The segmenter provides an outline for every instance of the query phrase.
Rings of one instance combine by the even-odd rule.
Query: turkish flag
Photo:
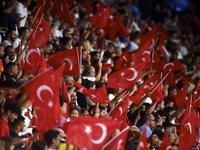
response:
[[[114,67],[115,65],[115,70],[118,70],[125,67],[129,67],[131,65],[132,59],[132,58],[129,52],[129,51],[128,47],[121,55],[117,61],[115,62]]]
[[[35,43],[44,48],[46,47],[46,44],[49,38],[50,30],[51,32],[49,25],[44,19],[43,17],[35,29],[36,30],[32,32],[36,33],[33,35],[33,39],[35,40]]]
[[[150,62],[150,55],[151,47],[152,43],[151,42],[147,42],[144,46],[140,48],[138,52],[133,55],[132,54],[132,59],[134,63],[135,64],[136,64],[143,61],[146,62]]]
[[[168,130],[167,130],[164,136],[160,145],[159,150],[173,150],[173,148],[171,144],[171,142],[169,136]]]
[[[110,4],[105,8],[104,8],[98,12],[94,14],[91,18],[88,19],[88,23],[89,22],[95,26],[100,27],[98,28],[104,29],[107,25],[108,20],[110,15]]]
[[[73,80],[72,80],[78,89],[86,96],[94,102],[97,103],[110,103],[108,96],[106,87],[105,85],[99,88],[95,89],[87,89],[83,86],[77,82]]]
[[[186,99],[185,99],[187,95],[188,91],[188,88],[187,81],[181,89],[177,89],[177,94],[174,99],[175,105],[178,107],[175,107],[175,108],[179,107],[177,108],[180,108],[184,106],[186,102]]]
[[[18,63],[19,70],[23,70],[24,68],[25,61],[24,56],[23,56],[19,64]],[[19,56],[22,52],[22,48],[20,43],[17,48],[17,57],[19,57]]]
[[[120,88],[129,89],[133,89],[133,87],[134,87],[141,72],[145,64],[146,63],[143,62],[139,63],[135,65],[128,67],[125,68],[117,71],[109,75],[108,78],[107,87],[114,88]]]
[[[127,114],[128,108],[129,97],[129,93],[127,93],[115,107],[111,110],[109,114],[112,118],[112,119],[117,120],[118,120],[118,118],[122,116],[124,113]],[[125,118],[126,120],[126,115]]]
[[[100,1],[102,0],[98,0],[97,4],[96,5],[97,11],[99,11],[104,8],[106,8],[106,6]]]
[[[119,134],[114,137],[103,146],[102,149],[107,150],[115,149],[116,150],[125,150],[126,148],[125,149],[126,144],[126,140],[128,135],[129,129],[129,127],[126,127],[126,128],[122,130]]]
[[[158,53],[164,56],[166,56],[166,54],[163,48],[164,35],[160,34],[162,35],[160,36],[158,44],[156,50],[157,48]]]
[[[147,138],[146,127],[144,127],[144,128],[139,144],[137,150],[149,150],[147,146],[147,140],[146,136]]]
[[[104,29],[104,35],[101,36],[104,37],[105,37],[107,33],[109,37],[109,39],[113,40],[117,38],[118,37],[120,36],[117,35],[120,30],[120,29],[117,24],[113,19],[112,20],[110,16],[107,22],[107,25]]]
[[[66,2],[69,7],[74,4],[76,0],[66,0]]]
[[[44,55],[44,52],[42,52],[40,59],[40,61],[36,71],[36,75],[37,75],[47,70],[47,66]]]
[[[71,100],[71,97],[70,96],[66,85],[64,79],[62,81],[62,96],[63,94],[66,101],[67,107],[67,113],[63,115],[66,117],[67,118],[69,113],[69,109],[73,106],[73,104]]]
[[[66,143],[68,144],[72,144],[72,145],[77,147],[81,149],[101,149],[104,144],[109,140],[119,124],[119,122],[118,121],[114,121],[110,119],[99,118],[91,117],[72,117],[70,122],[68,125],[66,133],[67,135]]]
[[[194,106],[196,109],[199,105],[200,107],[200,88],[198,88],[197,93],[197,95],[193,105],[194,105]]]
[[[32,36],[29,37],[30,41],[29,48],[26,55],[24,67],[24,72],[28,74],[35,74],[35,72],[37,68],[40,58],[40,54],[41,55],[39,50],[38,50],[34,40]]]
[[[157,51],[155,49],[152,51],[151,64],[150,70],[156,68],[154,67],[155,65],[160,63],[160,57]]]
[[[157,71],[162,72],[167,72],[172,71],[173,72],[174,71],[183,70],[185,67],[184,68],[178,59],[175,59],[175,60],[169,63],[164,64],[160,65],[159,66],[157,69]]]
[[[55,127],[55,121],[53,120],[59,119],[61,115],[60,106],[59,93],[62,74],[62,73],[64,66],[61,66],[59,69],[54,72],[52,68],[48,70],[37,76],[26,84],[24,86],[25,91],[28,99],[32,102],[32,104],[36,112],[36,117],[39,121],[37,125],[36,126],[39,131],[43,130],[46,131]]]
[[[197,100],[195,99],[200,97],[197,97],[197,93],[199,88],[199,84],[200,80],[199,79],[196,83],[192,93],[192,97],[193,107],[195,108],[199,108],[199,104],[200,102]]]
[[[102,70],[100,71],[105,72],[106,72],[112,69],[112,65],[107,63],[102,63]],[[99,66],[97,62],[94,66],[96,72],[98,72],[99,68]]]
[[[53,12],[58,16],[72,27],[75,27],[74,21],[68,6],[66,2],[67,1],[60,0],[56,0],[53,5],[51,9],[52,13]]]
[[[140,91],[139,93],[135,92],[138,94],[134,94],[130,96],[129,97],[129,101],[131,101],[135,104],[138,105],[144,95],[145,94],[147,93],[141,90]]]
[[[129,33],[125,26],[123,21],[121,21],[121,17],[120,19],[116,14],[114,17],[114,21],[116,22],[118,27],[120,30],[117,32],[116,37],[118,37],[122,36],[127,37],[131,35]]]
[[[88,14],[94,13],[93,12],[94,9],[92,5],[92,0],[83,0],[85,1],[81,1],[80,4],[81,6],[87,10]]]
[[[55,69],[56,69],[62,65],[64,63],[65,63],[64,74],[74,76],[78,76],[80,74],[81,70],[81,56],[82,50],[80,45],[79,47],[77,47],[70,49],[59,52],[53,54],[48,57],[47,63]]]
[[[182,74],[178,74],[176,75],[175,75],[171,77],[165,79],[164,82],[166,84],[173,87],[181,80],[188,82],[193,83],[193,80],[187,77]]]
[[[196,137],[195,120],[195,113],[193,110],[191,113],[187,114],[184,118],[181,123],[181,128],[179,140],[179,145],[178,149],[180,150],[184,150],[187,149],[187,150],[191,149],[196,142]]]
[[[50,7],[51,9],[51,1],[49,0],[38,0],[37,3],[37,4],[34,10],[34,18],[32,23],[33,29],[34,29],[36,25],[37,25],[39,20],[43,15],[43,14],[49,10]]]

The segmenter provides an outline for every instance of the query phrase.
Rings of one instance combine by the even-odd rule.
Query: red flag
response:
[[[99,11],[104,8],[106,8],[106,6],[100,1],[102,0],[98,0],[98,2],[96,6],[97,10],[98,11]]]
[[[109,113],[112,118],[112,119],[117,120],[118,120],[119,116],[120,118],[125,112],[127,115],[128,105],[128,100],[129,102],[128,96],[129,98],[129,93],[127,93],[123,98],[110,112],[111,113]]]
[[[132,58],[129,52],[129,51],[128,47],[121,55],[117,61],[115,62],[114,67],[115,65],[115,70],[118,70],[125,67],[129,67],[131,65],[132,59]]]
[[[101,149],[104,144],[109,140],[119,124],[119,122],[108,119],[91,117],[72,117],[67,129],[66,134],[68,135],[66,141],[67,144],[71,144],[79,148],[84,149]]]
[[[198,80],[195,85],[195,89],[194,87],[192,94],[193,96],[192,97],[193,107],[198,108],[199,108],[199,104],[198,99],[196,102],[196,98],[199,98],[197,96],[197,92],[199,88],[199,84],[200,80]]]
[[[80,4],[81,6],[87,10],[88,14],[91,14],[92,13],[94,9],[92,5],[92,0],[83,0],[85,1],[81,1]]]
[[[104,28],[104,32],[105,32],[103,36],[103,37],[107,34],[108,34],[110,39],[113,40],[118,37],[120,36],[117,35],[120,30],[120,29],[115,21],[109,17],[107,24],[108,25]]]
[[[197,26],[199,29],[200,31],[200,22],[196,15],[192,12],[192,18],[193,24]]]
[[[73,27],[75,26],[74,21],[68,6],[66,2],[67,1],[60,0],[56,0],[53,5],[51,9],[52,13],[53,12],[58,16],[72,27]]]
[[[175,75],[164,80],[164,83],[168,85],[173,87],[181,80],[188,82],[193,83],[193,80],[187,77],[182,74],[179,74]]]
[[[172,148],[171,143],[169,136],[168,130],[167,130],[164,136],[160,145],[159,150],[173,150],[173,146]]]
[[[159,64],[160,62],[160,57],[156,50],[153,50],[152,55],[151,59],[152,57],[151,62],[151,68],[149,69],[154,69],[156,64]]]
[[[23,56],[19,64],[18,63],[19,70],[23,70],[24,68],[25,61],[24,56]],[[17,48],[17,57],[19,57],[19,56],[22,52],[22,48],[20,43]]]
[[[165,65],[161,65],[156,69],[160,72],[161,70],[161,72],[165,72],[174,71],[183,70],[185,67],[184,68],[178,59],[175,60],[169,63],[163,64]]]
[[[62,73],[64,66],[61,66],[59,69],[54,72],[53,73],[53,69],[50,69],[44,72],[26,84],[24,86],[25,91],[28,99],[32,102],[32,104],[36,111],[36,117],[39,121],[37,125],[36,126],[39,131],[44,130],[46,131],[50,129],[55,127],[55,119],[59,119],[61,115],[59,100],[59,92],[62,74]]]
[[[118,150],[125,150],[127,136],[129,131],[129,127],[127,127],[121,131],[118,135],[113,138],[102,147],[102,149],[107,150],[115,149]]]
[[[77,87],[82,93],[93,101],[93,102],[98,103],[110,103],[110,101],[109,101],[107,92],[106,87],[105,85],[99,88],[95,89],[87,89],[83,86],[77,82],[73,80],[72,80]]]
[[[128,67],[125,68],[117,71],[109,75],[108,78],[107,87],[113,88],[117,88],[132,89],[135,85],[140,74],[145,64],[146,63],[143,62],[139,63],[135,65]]]
[[[187,95],[188,91],[188,88],[187,81],[182,88],[177,90],[177,94],[174,99],[176,101],[174,101],[176,106],[179,108],[183,107],[185,105],[186,101],[186,99],[185,99]]]
[[[187,149],[187,150],[191,149],[196,142],[196,137],[195,120],[195,113],[193,110],[191,113],[187,114],[184,118],[181,123],[181,128],[179,140],[179,145],[178,149],[180,150],[184,150]]]
[[[73,104],[71,100],[71,97],[70,96],[66,85],[64,80],[63,78],[62,85],[62,96],[63,94],[66,101],[67,107],[67,113],[63,115],[66,117],[67,118],[69,113],[69,109],[73,106]]]
[[[100,11],[95,14],[90,18],[88,19],[88,23],[89,22],[94,25],[102,29],[103,29],[107,26],[108,18],[109,20],[110,10],[110,4],[105,8],[104,8]]]
[[[44,48],[46,47],[46,44],[49,38],[50,30],[49,24],[44,20],[44,19],[43,17],[35,29],[34,33],[33,34],[33,38],[35,41],[35,43]]]
[[[144,128],[141,139],[140,140],[137,150],[149,150],[147,146],[147,140],[146,135],[147,137],[146,128],[145,126]]]
[[[36,71],[36,75],[37,75],[47,70],[47,66],[44,55],[44,52],[42,52],[42,53],[39,64]]]
[[[38,50],[34,40],[32,36],[30,36],[29,39],[30,39],[29,50],[27,52],[25,60],[24,68],[24,72],[28,74],[35,74],[35,72],[37,68],[40,58],[40,51]]]
[[[49,0],[38,0],[37,3],[36,7],[34,11],[34,18],[32,23],[33,29],[34,29],[36,25],[37,25],[39,20],[43,15],[44,13],[48,11],[51,6],[51,1]]]
[[[81,70],[81,52],[81,46],[77,47],[70,49],[59,52],[56,53],[49,56],[48,59],[47,64],[51,65],[52,67],[56,69],[62,65],[64,63],[65,63],[64,74],[70,75],[73,76],[78,76],[80,74]]]

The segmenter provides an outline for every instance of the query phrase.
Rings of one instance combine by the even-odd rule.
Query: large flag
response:
[[[53,5],[51,9],[52,13],[53,12],[63,20],[71,26],[73,27],[75,26],[74,21],[68,6],[66,1],[64,0],[56,0]]]
[[[65,63],[64,74],[74,76],[78,76],[81,72],[81,52],[82,54],[81,46],[80,46],[78,47],[77,47],[70,49],[59,52],[56,53],[49,56],[47,62],[47,63],[55,69],[59,68],[63,63]]]
[[[191,149],[196,142],[196,137],[195,120],[195,113],[193,110],[191,113],[187,114],[184,118],[181,123],[181,128],[179,140],[179,145],[178,149],[181,150],[186,150],[187,148],[187,150]]]
[[[87,10],[88,14],[94,13],[93,12],[94,9],[92,5],[92,0],[83,0],[85,1],[81,1],[80,4],[81,6]]]
[[[118,70],[125,67],[129,67],[131,65],[132,59],[132,58],[129,52],[129,51],[128,47],[121,55],[117,61],[115,62],[114,67],[115,65],[115,70]]]
[[[68,125],[66,133],[67,135],[66,142],[67,144],[71,144],[81,149],[93,149],[100,150],[105,143],[109,140],[119,124],[119,122],[114,120],[101,118],[89,117],[72,117],[70,122]]]
[[[43,48],[47,47],[46,46],[47,41],[48,41],[50,33],[50,29],[49,25],[44,19],[43,17],[41,20],[37,25],[35,29],[35,31],[33,31],[33,39],[34,39],[36,44],[37,44]]]
[[[93,102],[98,103],[110,103],[107,92],[106,87],[105,85],[99,88],[95,89],[87,89],[83,86],[77,82],[73,80],[72,80],[77,87],[82,93],[93,101]]]
[[[133,87],[134,87],[141,72],[145,64],[146,63],[143,62],[139,63],[135,65],[128,67],[125,68],[117,71],[109,75],[107,85],[107,87],[114,88],[120,88],[129,89],[133,89]]]
[[[34,40],[32,36],[29,37],[30,41],[29,48],[26,55],[24,67],[24,72],[28,74],[35,74],[40,58],[41,55],[39,50],[38,50]]]
[[[179,108],[183,107],[184,106],[186,102],[186,98],[188,91],[188,87],[187,83],[188,85],[187,81],[181,89],[177,89],[177,94],[174,99],[175,105],[176,106]]]
[[[167,130],[164,136],[160,145],[159,150],[171,150],[169,149],[173,150],[173,146],[172,148],[171,143],[169,136],[168,130]]]
[[[95,14],[90,18],[88,20],[90,23],[102,29],[104,29],[107,25],[108,20],[110,15],[110,4],[105,8],[104,8]]]
[[[44,55],[44,52],[42,52],[39,64],[37,67],[36,71],[36,75],[37,75],[47,70],[47,66]]]
[[[125,150],[127,136],[129,131],[129,127],[127,127],[124,129],[117,135],[105,144],[102,148],[102,149],[107,150],[115,149],[116,150]]]

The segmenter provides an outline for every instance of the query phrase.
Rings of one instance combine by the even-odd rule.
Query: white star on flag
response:
[[[122,78],[125,74],[123,71],[121,74]]]
[[[145,58],[142,58],[143,61],[145,61]]]
[[[42,32],[44,28],[42,27],[38,30],[41,32]]]
[[[88,134],[90,134],[91,131],[92,133],[91,127],[86,125],[86,127],[84,131],[85,132]]]
[[[94,95],[92,95],[92,98],[96,98],[96,96]]]
[[[51,101],[50,100],[48,104],[46,104],[50,107],[49,108],[53,107],[53,102]]]

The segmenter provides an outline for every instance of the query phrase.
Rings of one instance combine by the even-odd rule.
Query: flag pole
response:
[[[41,6],[40,6],[32,22],[32,24],[35,20],[35,19],[37,16],[41,8]]]
[[[192,100],[192,93],[191,96],[190,103],[189,114],[191,112],[191,108]]]
[[[81,78],[81,74],[82,62],[82,46],[81,47],[80,58],[80,62],[79,75],[80,80]]]
[[[163,76],[163,78],[160,82],[153,90],[151,93],[152,94],[156,89],[163,81],[168,75],[171,71],[171,69],[165,76],[164,78]]]
[[[34,36],[37,30],[37,28],[38,28],[41,21],[44,15],[45,14],[43,14],[40,19],[38,24],[32,36]]]
[[[63,79],[65,78],[62,77],[60,88],[60,95],[62,95],[62,91]]]

